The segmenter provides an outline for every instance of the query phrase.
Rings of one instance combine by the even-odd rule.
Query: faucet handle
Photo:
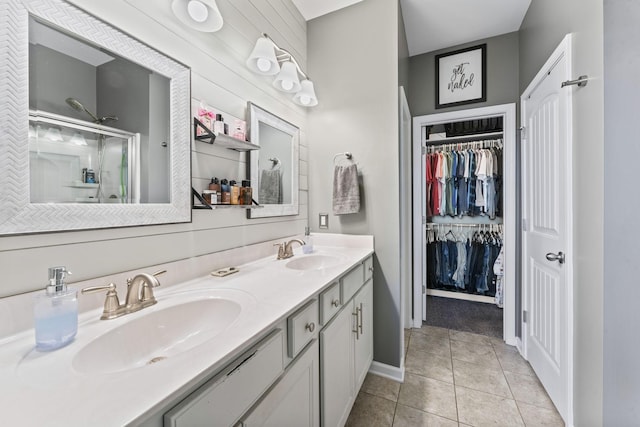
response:
[[[116,289],[116,286],[113,282],[108,285],[104,286],[88,287],[81,290],[82,294],[97,293],[95,292],[107,291],[106,298],[104,304],[103,313],[101,317],[102,320],[110,319],[118,316],[121,314],[119,312],[121,308],[119,300]]]
[[[278,260],[286,258],[285,257],[285,250],[286,242],[282,242],[284,243],[277,243],[272,245],[278,247],[278,254],[277,258]]]

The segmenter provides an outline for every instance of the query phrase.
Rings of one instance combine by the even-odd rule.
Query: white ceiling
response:
[[[363,0],[292,0],[295,5],[307,21],[343,8],[362,1]]]
[[[402,9],[410,55],[412,56],[462,44],[519,30],[522,21],[532,0],[400,0]],[[317,17],[351,5],[363,0],[292,0],[307,21]]]

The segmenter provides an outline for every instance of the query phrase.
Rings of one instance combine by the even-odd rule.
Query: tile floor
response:
[[[521,357],[515,348],[504,344],[501,339],[470,333],[423,325],[422,329],[405,330],[406,359],[405,364],[405,382],[401,384],[378,376],[368,375],[358,396],[347,422],[347,426],[372,427],[467,426],[564,426],[563,422],[529,364]]]

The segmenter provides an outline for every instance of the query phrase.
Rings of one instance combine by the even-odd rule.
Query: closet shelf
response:
[[[495,304],[495,297],[482,295],[472,294],[460,292],[451,291],[435,289],[427,288],[426,295],[441,297],[456,299],[478,302],[493,304]]]
[[[194,138],[199,141],[225,148],[241,152],[257,150],[261,147],[248,141],[244,141],[227,135],[212,131],[199,120],[194,117]],[[198,129],[202,130],[206,133],[202,135],[198,135]]]
[[[502,138],[504,131],[495,132],[479,134],[454,137],[443,138],[433,139],[427,139],[423,142],[427,145],[436,145],[456,143],[485,140],[495,138]]]

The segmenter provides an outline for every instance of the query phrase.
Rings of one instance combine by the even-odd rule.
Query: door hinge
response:
[[[424,285],[422,285],[422,293],[425,294],[426,294],[426,286]]]
[[[423,216],[422,219],[422,224],[425,225],[427,224],[427,220],[426,216]]]
[[[528,321],[528,310],[527,312],[526,310],[522,312],[522,319],[523,323],[527,323]]]
[[[427,147],[423,146],[421,148],[422,155],[425,155],[426,153],[426,148]]]
[[[527,220],[528,219],[524,218],[522,220],[522,231],[528,231],[528,225]]]
[[[520,130],[521,135],[520,135],[522,140],[526,139],[526,127],[521,125]]]

